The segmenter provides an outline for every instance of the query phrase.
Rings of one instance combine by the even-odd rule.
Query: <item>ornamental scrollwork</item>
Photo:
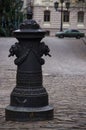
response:
[[[22,64],[26,59],[31,51],[34,55],[35,55],[37,59],[41,66],[42,65],[46,62],[45,61],[42,57],[43,55],[47,56],[47,55],[51,57],[50,53],[49,55],[50,50],[47,45],[46,46],[44,42],[40,42],[40,44],[38,50],[38,51],[33,48],[35,47],[31,47],[29,48],[21,46],[19,42],[16,42],[14,45],[13,44],[9,50],[10,54],[9,53],[9,57],[12,56],[16,55],[15,56],[17,57],[14,61],[15,64],[18,65]]]
[[[41,58],[43,55],[47,56],[47,54],[50,58],[52,56],[49,54],[50,50],[48,46],[43,42],[41,42],[39,48],[40,61],[40,63],[42,66],[45,62],[46,61],[42,58]]]
[[[24,48],[20,46],[20,43],[18,42],[17,41],[14,45],[13,44],[9,50],[10,54],[9,53],[9,57],[12,56],[16,55],[15,56],[17,57],[14,61],[15,64],[18,65],[19,65],[24,62],[27,57],[29,53],[29,49],[28,49],[23,53],[25,54],[22,54],[22,50],[24,50]]]

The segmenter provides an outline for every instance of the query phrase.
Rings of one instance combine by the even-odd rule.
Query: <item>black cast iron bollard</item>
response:
[[[45,64],[44,63],[44,59],[42,58],[43,54],[51,56],[49,55],[49,51],[50,51],[47,45],[46,46],[44,42],[41,42],[42,39],[45,35],[45,31],[41,30],[39,25],[35,22],[37,21],[32,20],[32,14],[31,10],[29,10],[27,16],[27,20],[26,20],[20,25],[20,29],[15,31],[14,32],[14,36],[17,38],[18,42],[14,44],[16,45],[11,46],[10,51],[10,55],[8,56],[12,56],[16,55],[17,58],[16,58],[14,62],[17,66],[16,86],[13,90],[11,94],[10,101],[10,105],[6,107],[5,112],[6,120],[17,121],[23,121],[40,120],[44,120],[53,119],[53,107],[49,106],[48,103],[48,95],[45,89],[42,84],[42,72],[41,65]]]

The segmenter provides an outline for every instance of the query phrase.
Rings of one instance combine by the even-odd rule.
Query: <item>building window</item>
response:
[[[78,0],[78,2],[85,2],[85,0]]]
[[[70,12],[68,11],[64,11],[63,14],[63,22],[69,22]]]
[[[44,13],[44,22],[50,22],[50,11],[49,10],[45,10]]]
[[[84,12],[83,11],[79,11],[78,14],[78,23],[83,23],[84,21]]]

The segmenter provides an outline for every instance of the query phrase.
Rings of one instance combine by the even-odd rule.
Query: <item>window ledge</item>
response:
[[[79,23],[78,22],[77,27],[81,27],[80,28],[84,27],[84,24]]]
[[[65,27],[69,27],[71,25],[68,23],[63,23],[64,28]]]
[[[50,24],[49,22],[48,22],[44,22],[44,26],[48,26],[49,28]]]

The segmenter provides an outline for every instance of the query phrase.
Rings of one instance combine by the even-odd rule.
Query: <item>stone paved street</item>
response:
[[[74,70],[76,69],[71,67],[71,72],[67,71],[69,73],[67,73],[63,69],[64,73],[60,73],[63,72],[59,70],[55,73],[49,73],[46,69],[47,66],[43,67],[43,84],[47,91],[49,95],[49,101],[52,106],[53,104],[54,110],[54,119],[52,120],[47,121],[27,122],[21,122],[5,121],[5,109],[8,104],[9,106],[10,98],[10,94],[14,87],[15,87],[16,81],[15,76],[16,78],[16,67],[13,62],[13,59],[15,58],[9,58],[7,57],[9,53],[8,51],[11,45],[15,43],[16,39],[12,38],[0,38],[0,130],[86,130],[86,72],[84,72],[86,69],[84,65],[86,65],[86,53],[84,52],[82,52],[84,56],[81,61],[80,66],[80,68],[82,64],[84,70],[80,69],[79,73],[75,72],[76,73],[73,73],[73,68]],[[45,38],[45,41],[50,42],[51,40],[54,41],[54,38]],[[75,59],[75,62],[78,61],[80,60]],[[83,46],[84,49],[86,46],[84,45]],[[49,60],[48,62],[45,64],[48,64]]]

